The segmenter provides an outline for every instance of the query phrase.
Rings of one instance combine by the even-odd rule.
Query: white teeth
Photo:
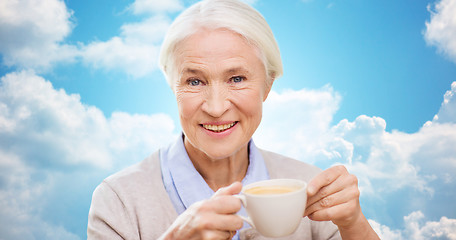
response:
[[[226,130],[234,126],[235,124],[235,122],[234,122],[230,124],[216,125],[209,125],[203,124],[203,127],[206,129],[216,132],[221,132]]]

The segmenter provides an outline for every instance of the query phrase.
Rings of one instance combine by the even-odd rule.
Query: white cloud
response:
[[[109,120],[110,137],[109,144],[109,149],[117,156],[116,159],[133,158],[131,161],[135,161],[140,160],[159,147],[165,145],[177,136],[174,132],[175,128],[174,122],[169,115],[163,114],[146,115],[136,114],[132,115],[127,113],[119,112],[114,112]],[[128,162],[122,162],[123,166],[128,165]]]
[[[272,151],[286,153],[290,156],[298,158],[305,156],[306,161],[314,162],[320,155],[329,156],[335,153],[332,151],[327,151],[321,147],[328,139],[327,131],[333,116],[339,107],[340,97],[329,85],[317,90],[307,90],[303,89],[298,91],[288,90],[280,94],[272,90],[264,106],[263,115],[263,119],[257,132],[255,133],[254,138],[258,145]]]
[[[444,99],[441,106],[439,111],[434,117],[433,122],[442,123],[456,123],[456,82],[451,83],[451,90],[448,90],[444,95]]]
[[[71,19],[73,13],[68,9],[63,1],[57,0],[45,0],[41,1],[27,0],[19,0],[15,1],[0,1],[0,53],[3,58],[3,63],[8,66],[17,66],[23,68],[32,68],[38,70],[45,70],[49,68],[57,62],[66,61],[73,61],[77,53],[77,48],[63,43],[64,38],[70,34],[73,26]]]
[[[181,10],[183,5],[178,1],[155,1],[137,0],[130,6],[135,14],[147,13],[151,16],[139,22],[128,23],[121,26],[121,35],[113,37],[107,41],[94,41],[86,44],[82,43],[75,45],[66,44],[64,40],[72,31],[74,24],[72,20],[73,12],[60,0],[46,0],[40,1],[24,0],[16,1],[0,1],[0,51],[5,65],[18,67],[22,69],[32,69],[39,72],[51,69],[56,63],[82,61],[87,65],[99,69],[125,73],[135,78],[144,77],[157,69],[157,62],[160,44],[171,21],[164,13]]]
[[[147,13],[151,14],[159,12],[171,12],[178,11],[183,9],[183,5],[181,1],[177,0],[158,1],[156,0],[135,0],[135,1],[130,7],[133,11],[136,14],[140,14]]]
[[[84,62],[96,68],[100,68],[110,71],[122,71],[136,78],[146,76],[157,69],[158,55],[161,41],[165,34],[170,22],[168,18],[160,16],[154,16],[142,22],[126,24],[121,27],[121,36],[116,36],[105,42],[97,41],[91,43],[81,48],[81,54]]]
[[[137,43],[156,44],[160,43],[172,21],[168,18],[163,16],[155,16],[147,19],[141,22],[137,23],[124,24],[121,28],[122,31],[120,36],[128,42]]]
[[[420,211],[410,213],[407,217],[406,215],[404,218],[405,229],[399,230],[392,230],[387,226],[382,225],[373,220],[369,220],[369,222],[373,228],[377,233],[382,240],[400,240],[404,239],[425,240],[434,240],[441,239],[456,240],[456,219],[450,219],[443,217],[438,221],[425,221],[425,215]]]
[[[87,210],[84,202],[78,201],[81,197],[90,194],[94,187],[108,174],[139,161],[163,145],[173,140],[177,135],[174,131],[174,121],[166,114],[144,115],[115,112],[107,119],[97,107],[83,105],[78,94],[68,94],[63,90],[55,90],[51,83],[29,71],[9,73],[1,78],[0,90],[0,161],[0,232],[8,239],[79,239],[76,235],[63,226],[55,223],[58,218],[46,211],[54,211],[59,206],[66,208],[73,201],[72,209]],[[68,216],[59,221],[81,220],[74,216]],[[47,219],[50,214],[54,219]]]
[[[100,166],[109,166],[111,157],[106,145],[101,144],[107,136],[107,122],[102,112],[94,107],[89,107],[81,104],[79,95],[67,95],[64,90],[56,91],[49,82],[29,71],[24,71],[17,73],[11,73],[1,78],[0,101],[3,108],[0,125],[1,129],[2,149],[8,152],[8,148],[17,153],[20,157],[35,164],[39,163],[48,166],[66,164],[70,165],[84,163]],[[48,149],[43,152],[39,149]]]
[[[424,33],[424,37],[426,41],[429,45],[433,45],[437,47],[438,51],[449,57],[452,61],[456,62],[456,0],[441,0],[434,5],[434,9],[432,9],[431,5],[428,5],[428,10],[431,14],[431,18],[430,21],[425,23],[426,27]]]
[[[102,69],[109,71],[119,71],[124,72],[135,78],[144,77],[158,69],[158,56],[161,43],[171,22],[170,18],[166,17],[166,13],[171,12],[179,11],[183,9],[183,5],[181,1],[177,0],[167,1],[143,0],[136,0],[128,7],[135,15],[144,14],[150,16],[141,22],[128,23],[121,26],[121,34],[112,38],[107,41],[95,41],[86,45],[81,48],[81,54],[83,62],[95,68]]]
[[[80,237],[70,232],[62,226],[53,225],[43,220],[35,213],[40,210],[36,201],[42,198],[43,193],[35,192],[31,193],[27,191],[42,187],[40,184],[30,183],[19,189],[6,189],[9,191],[1,191],[0,194],[0,232],[2,232],[2,238],[11,240],[34,239],[41,239],[58,240],[62,239],[75,240],[81,239]],[[18,172],[12,172],[9,174],[14,174]],[[29,197],[24,197],[25,194]]]
[[[42,179],[35,177],[40,173],[33,169],[33,164],[20,158],[18,153],[12,153],[10,149],[8,152],[2,144],[0,151],[0,230],[3,239],[19,240],[22,239],[66,239],[75,240],[80,238],[64,229],[62,226],[54,226],[42,220],[39,215],[43,201],[43,196],[49,193],[52,188],[52,182],[49,177]]]
[[[420,211],[414,212],[403,218],[406,222],[406,230],[410,232],[410,239],[422,240],[435,239],[445,239],[456,240],[456,219],[448,219],[447,217],[443,217],[438,221],[428,221],[423,224],[419,223],[425,219],[424,215]]]
[[[120,152],[133,149],[143,149],[139,152],[143,154],[151,151],[164,141],[169,140],[174,130],[173,120],[167,115],[163,114],[150,115],[132,115],[120,112],[114,112],[111,117],[107,119],[100,110],[95,107],[82,104],[79,95],[73,94],[69,95],[62,89],[58,90],[54,89],[51,83],[29,71],[24,71],[8,74],[1,78],[0,99],[0,138],[3,143],[1,149],[6,153],[16,153],[21,160],[44,164],[46,167],[75,166],[80,164],[106,168],[111,167],[116,158],[111,152]],[[42,152],[41,149],[48,149]]]
[[[393,230],[388,227],[389,226],[382,225],[379,223],[373,220],[369,219],[369,222],[371,226],[377,234],[381,240],[400,240],[404,239],[400,230]]]

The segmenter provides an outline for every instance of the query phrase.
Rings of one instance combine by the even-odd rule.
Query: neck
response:
[[[248,154],[248,144],[247,144],[231,155],[223,158],[218,158],[216,159],[212,158],[202,151],[194,147],[191,143],[184,139],[184,144],[189,157],[195,168],[201,175],[212,190],[217,191],[219,188],[227,186],[236,181],[242,181],[246,174],[249,163]]]

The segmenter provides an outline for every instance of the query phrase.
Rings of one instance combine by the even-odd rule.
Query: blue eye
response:
[[[197,79],[189,79],[188,81],[189,85],[194,86],[199,86],[201,83],[201,81]]]
[[[245,80],[245,77],[239,76],[235,76],[231,78],[231,81],[235,83],[237,83],[241,82]]]

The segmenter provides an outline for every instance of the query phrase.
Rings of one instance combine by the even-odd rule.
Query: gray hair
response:
[[[171,25],[163,41],[159,58],[159,65],[165,76],[169,85],[174,89],[174,84],[178,75],[176,67],[175,52],[177,46],[181,41],[195,33],[201,29],[227,29],[240,35],[256,48],[259,52],[260,58],[264,64],[268,78],[268,84],[271,84],[274,79],[278,78],[283,74],[283,70],[279,47],[269,26],[263,16],[256,10],[247,4],[236,0],[204,0],[195,4],[181,13],[174,21]]]

